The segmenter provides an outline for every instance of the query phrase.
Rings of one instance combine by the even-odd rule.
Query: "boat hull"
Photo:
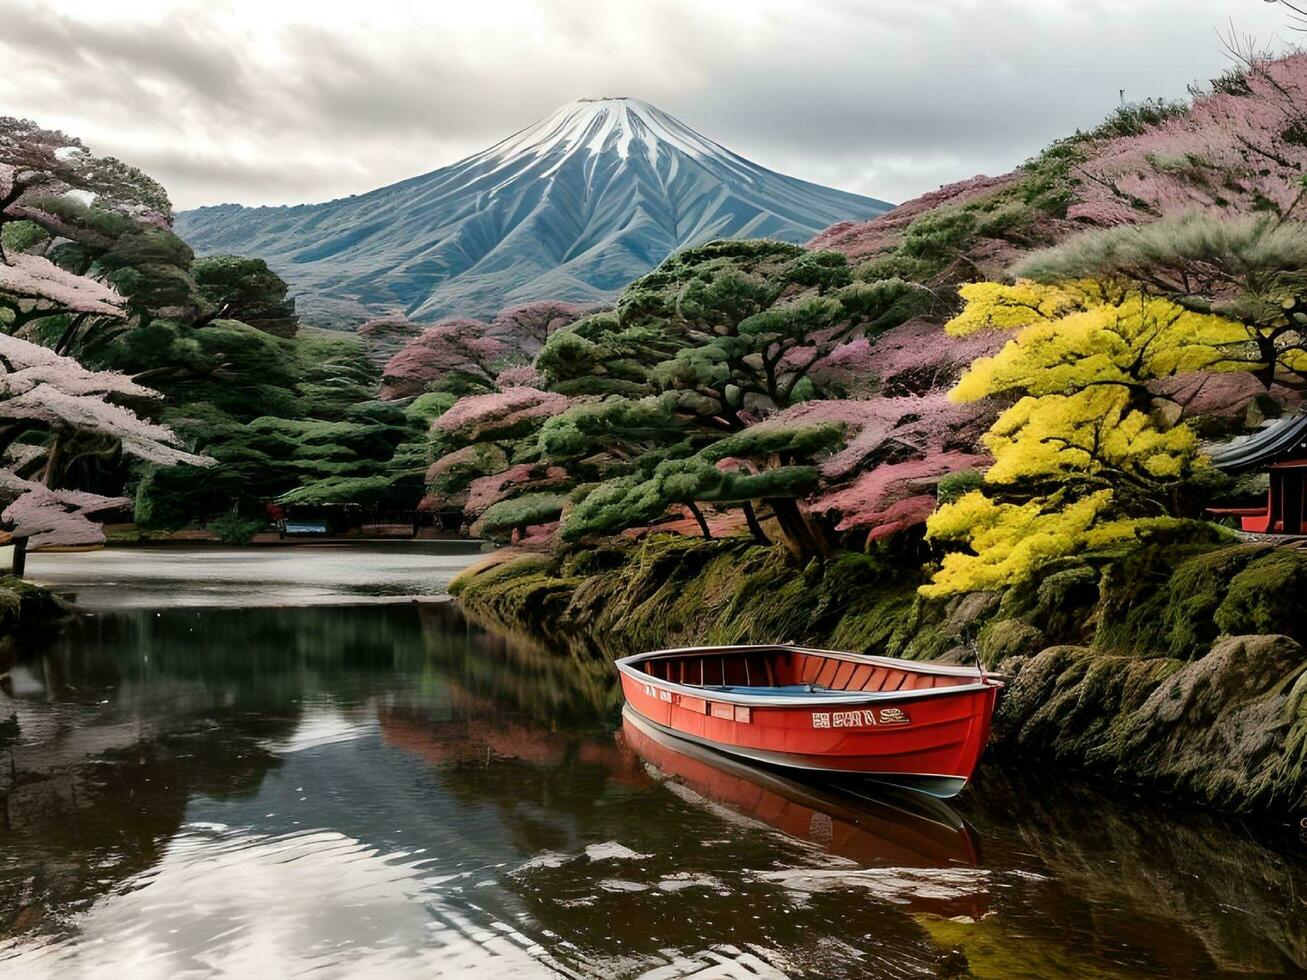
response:
[[[819,698],[794,700],[784,705],[741,703],[739,699],[717,701],[708,690],[689,693],[678,685],[622,671],[622,684],[627,703],[639,716],[667,732],[752,761],[801,770],[864,775],[945,798],[958,794],[973,774],[986,742],[999,686],[978,685],[928,696],[887,697],[882,695],[835,704]]]

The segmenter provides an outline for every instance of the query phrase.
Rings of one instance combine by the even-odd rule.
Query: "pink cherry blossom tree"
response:
[[[545,466],[525,463],[512,466],[500,472],[475,479],[470,483],[463,515],[470,521],[474,521],[493,505],[514,496],[529,492],[538,492],[559,488],[568,483],[569,477],[565,469],[558,466]]]
[[[435,420],[434,428],[443,435],[464,442],[482,441],[488,438],[512,438],[548,418],[562,413],[572,402],[567,396],[530,387],[517,387],[494,393],[465,397]]]
[[[823,424],[840,425],[845,435],[844,447],[818,463],[821,485],[806,503],[809,510],[831,522],[837,532],[855,533],[863,544],[924,523],[935,507],[935,489],[941,478],[960,471],[987,468],[990,460],[976,447],[998,414],[998,407],[989,401],[958,404],[949,400],[945,391],[935,390],[922,395],[802,402],[757,424],[752,431]]]
[[[1175,115],[1137,135],[1126,135],[1094,145],[1088,158],[1074,170],[1082,182],[1066,217],[1101,226],[1142,222],[1182,211],[1199,210],[1240,215],[1272,209],[1285,217],[1299,210],[1304,190],[1301,180],[1307,161],[1307,52],[1275,59],[1252,51],[1236,52],[1242,63],[1236,73],[1209,93],[1196,98],[1188,112]]]
[[[384,369],[380,397],[385,400],[416,396],[444,381],[464,390],[493,390],[496,377],[513,348],[488,333],[489,327],[484,321],[458,317],[424,329],[389,360]]]
[[[9,501],[0,514],[0,520],[8,530],[0,531],[0,536],[15,547],[14,574],[21,577],[28,548],[55,547],[79,547],[103,544],[105,539],[102,528],[91,517],[107,511],[131,507],[131,499],[123,497],[108,497],[76,490],[53,490],[35,482],[24,480],[5,470],[0,470],[0,497]]]
[[[810,504],[815,513],[836,516],[836,531],[865,530],[867,544],[913,526],[924,524],[936,507],[936,489],[942,476],[967,470],[985,470],[991,463],[990,457],[977,453],[941,452],[902,462],[884,464],[858,474],[851,483],[819,495]]]
[[[430,327],[409,326],[416,332],[385,365],[381,399],[408,398],[440,386],[457,391],[491,391],[516,384],[512,374],[501,384],[501,373],[526,370],[548,336],[598,307],[553,301],[541,301],[507,309],[489,322],[468,318],[454,318]],[[377,337],[395,334],[399,326],[393,318],[382,318],[364,325],[359,332]]]
[[[70,463],[81,455],[120,453],[153,465],[212,466],[214,459],[187,451],[173,430],[140,417],[132,406],[156,405],[162,396],[118,372],[88,370],[72,359],[17,337],[0,334],[0,444],[5,464],[0,470],[0,491],[8,503],[2,515],[15,546],[15,574],[21,574],[27,545],[100,544],[104,537],[88,515],[127,505],[123,498],[105,498],[60,485]]]
[[[0,307],[10,311],[10,329],[16,330],[32,320],[59,314],[92,315],[120,318],[124,315],[124,300],[117,292],[107,285],[87,277],[68,272],[41,256],[16,252],[0,260]]]

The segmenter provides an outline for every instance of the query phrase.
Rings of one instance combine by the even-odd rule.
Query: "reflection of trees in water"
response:
[[[0,718],[6,721],[0,740],[0,933],[56,927],[40,920],[50,909],[72,912],[154,864],[183,821],[188,800],[199,795],[223,800],[254,793],[279,758],[267,745],[288,738],[298,727],[306,698],[322,697],[349,707],[373,696],[379,688],[407,692],[412,672],[426,669],[418,618],[408,606],[365,611],[335,609],[141,610],[78,618],[48,649],[34,652],[0,679]]]
[[[46,650],[33,650],[0,683],[0,932],[33,930],[48,909],[75,910],[154,864],[184,818],[188,800],[198,795],[224,799],[257,792],[265,774],[280,761],[268,745],[290,739],[304,717],[306,703],[323,704],[358,720],[407,708],[430,718],[492,718],[501,703],[558,726],[569,721],[592,731],[612,702],[608,667],[549,657],[520,643],[496,639],[463,621],[451,606],[390,605],[353,607],[134,610],[79,618]],[[610,739],[578,742],[577,765],[608,765],[593,754],[614,751]],[[531,726],[495,743],[498,750],[544,746]],[[467,688],[492,701],[455,705],[454,698],[471,698]]]
[[[13,744],[1,762],[7,776],[0,778],[0,935],[32,931],[60,931],[64,919],[133,876],[154,866],[182,823],[189,799],[198,794],[225,799],[254,793],[277,758],[263,747],[264,740],[292,730],[294,719],[270,720],[210,703],[200,717],[175,714],[161,726],[113,708],[85,703],[59,718],[59,729],[33,745]],[[15,718],[38,729],[43,721],[21,704]],[[112,689],[79,688],[92,696],[112,693]]]
[[[545,857],[500,874],[499,883],[529,908],[534,932],[552,931],[576,946],[576,968],[608,971],[613,956],[659,960],[670,946],[693,952],[723,943],[787,948],[787,955],[810,957],[822,972],[837,968],[851,949],[828,940],[853,935],[851,929],[875,930],[878,945],[903,961],[941,970],[949,955],[938,956],[915,923],[890,907],[867,899],[857,888],[842,894],[815,893],[800,898],[760,873],[788,867],[811,867],[815,852],[843,853],[856,833],[847,800],[837,822],[839,839],[818,843],[790,832],[794,810],[777,813],[775,793],[739,794],[741,821],[725,816],[706,786],[703,799],[668,791],[646,768],[648,761],[615,737],[551,727],[499,702],[470,693],[456,683],[450,686],[450,714],[436,718],[415,709],[384,709],[380,715],[384,740],[434,764],[433,778],[470,809],[491,807],[514,852]],[[612,840],[641,855],[635,860],[591,860],[585,846]],[[964,894],[960,903],[923,898],[916,907],[950,914],[975,913],[974,894]],[[833,822],[812,797],[805,811],[810,827]],[[904,861],[903,836],[878,850]],[[939,868],[942,858],[934,852],[919,865]],[[869,852],[876,846],[861,839],[851,847]],[[957,851],[969,855],[964,839]]]
[[[998,947],[1004,951],[996,963],[1013,967],[1027,950],[1035,953],[1032,963],[1047,962],[1038,946],[1078,950],[1082,964],[1101,956],[1137,972],[1188,975],[1239,973],[1287,975],[1307,969],[1307,918],[1300,914],[1301,884],[1307,877],[1307,858],[1300,844],[1258,838],[1258,833],[1229,817],[1159,806],[1158,801],[1113,797],[1063,779],[1017,776],[990,766],[960,803],[986,841],[987,863],[1027,868],[1048,877],[1041,885],[1007,892],[1007,909],[983,931],[1004,934],[1004,923],[1020,923]]]
[[[489,631],[467,621],[453,605],[431,604],[419,607],[428,653],[441,668],[468,690],[547,723],[550,727],[614,725],[623,700],[613,665],[604,658],[547,650],[527,639],[507,633]]]
[[[1000,876],[1019,868],[1047,876],[1043,881],[1010,877],[981,896],[994,915],[972,925],[928,917],[958,911],[913,897],[902,907],[855,886],[797,895],[759,872],[818,867],[840,855],[871,865],[877,849],[840,815],[782,792],[780,802],[742,781],[722,784],[666,758],[656,765],[679,778],[680,787],[662,784],[609,731],[620,697],[607,661],[553,654],[466,623],[452,606],[400,606],[116,613],[77,620],[49,647],[0,679],[0,934],[60,930],[62,918],[155,866],[197,795],[227,800],[254,794],[280,759],[271,746],[286,742],[323,704],[358,721],[378,717],[385,742],[432,763],[429,801],[453,797],[445,833],[470,839],[469,860],[506,860],[553,851],[556,859],[501,870],[498,881],[529,913],[538,939],[552,946],[546,928],[575,944],[579,972],[608,972],[618,954],[653,963],[668,946],[692,951],[723,943],[785,949],[798,974],[855,974],[868,966],[853,947],[930,975],[957,969],[962,949],[977,976],[1048,970],[1105,976],[1114,962],[1133,974],[1291,973],[1307,964],[1307,933],[1294,888],[1307,871],[1301,854],[1233,828],[1230,820],[1109,798],[1065,783],[1008,782],[991,766],[958,803],[982,839],[982,867]],[[383,767],[361,782],[355,757],[336,753],[314,763],[324,787],[340,786],[340,807],[357,810],[360,791],[383,811],[395,775]],[[648,858],[590,861],[586,845],[613,840]],[[492,811],[496,826],[483,841],[471,825]],[[351,832],[367,838],[371,809]],[[697,882],[668,893],[659,884]]]

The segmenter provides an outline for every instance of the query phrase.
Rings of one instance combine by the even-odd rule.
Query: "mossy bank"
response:
[[[796,570],[782,551],[735,539],[708,541],[671,535],[652,535],[561,555],[503,552],[456,578],[452,589],[468,612],[564,649],[616,657],[659,646],[786,640],[916,659],[981,660],[1009,678],[995,722],[991,753],[1176,793],[1217,808],[1299,819],[1307,812],[1307,548],[1221,541],[1175,542],[1098,560],[1068,559],[1027,586],[929,601],[917,596],[918,571],[889,566],[869,555],[847,552]]]
[[[64,603],[47,589],[8,575],[0,575],[0,666],[16,653],[15,641],[24,634],[30,634],[47,629],[68,615],[68,610]]]

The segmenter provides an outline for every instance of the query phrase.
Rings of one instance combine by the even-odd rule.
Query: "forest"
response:
[[[543,302],[508,310],[490,322],[461,317],[425,327],[396,314],[364,323],[354,336],[298,323],[285,283],[257,257],[197,256],[173,231],[166,190],[139,170],[29,121],[0,120],[0,317],[5,333],[5,519],[10,537],[38,546],[98,539],[94,515],[118,512],[149,533],[196,527],[235,542],[268,527],[268,505],[390,508],[525,548],[561,547],[660,530],[780,546],[796,568],[853,550],[917,575],[924,597],[1014,586],[1062,558],[1157,540],[1221,541],[1204,508],[1263,492],[1210,466],[1208,446],[1299,407],[1307,378],[1307,237],[1303,233],[1307,57],[1253,54],[1187,102],[1126,105],[1096,129],[1061,140],[1011,174],[949,185],[867,223],[836,225],[806,247],[763,240],[709,242],[674,254],[605,307]]]

